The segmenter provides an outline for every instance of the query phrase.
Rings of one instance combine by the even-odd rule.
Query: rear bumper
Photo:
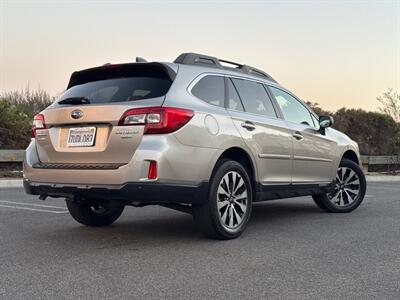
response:
[[[177,184],[154,182],[130,182],[120,186],[61,186],[57,184],[32,182],[25,179],[23,182],[26,193],[34,195],[44,195],[52,197],[82,197],[95,199],[114,200],[120,200],[138,205],[159,204],[199,204],[203,203],[207,200],[208,192],[208,182],[203,182],[199,185]]]

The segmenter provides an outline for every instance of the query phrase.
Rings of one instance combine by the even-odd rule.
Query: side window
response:
[[[193,87],[191,91],[193,95],[213,105],[224,107],[224,77],[218,76],[209,75],[204,77]]]
[[[244,111],[244,109],[238,94],[237,93],[236,89],[233,84],[231,80],[232,79],[227,79],[228,85],[228,99],[227,108],[229,109],[241,111]]]
[[[251,81],[239,79],[232,79],[233,82],[236,88],[243,103],[245,110],[250,113],[259,114],[267,116],[276,118],[276,114],[271,101],[263,85],[259,83]]]
[[[321,128],[320,127],[319,125],[319,121],[312,113],[311,115],[312,119],[314,123],[314,127],[317,129]]]
[[[275,87],[269,86],[276,100],[282,111],[285,120],[305,125],[314,126],[309,110],[300,102],[295,98],[289,94]]]

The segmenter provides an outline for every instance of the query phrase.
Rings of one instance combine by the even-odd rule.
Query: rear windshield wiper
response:
[[[84,97],[72,97],[61,100],[57,103],[60,104],[70,104],[74,105],[85,104],[90,104],[90,100],[88,98]]]

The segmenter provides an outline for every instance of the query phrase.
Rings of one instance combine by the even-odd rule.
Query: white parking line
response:
[[[65,213],[69,212],[66,210],[58,210],[60,211],[51,210],[39,209],[27,207],[20,206],[16,206],[0,204],[0,207],[11,208],[15,209],[26,210],[38,212],[43,212],[59,214]]]
[[[65,209],[65,207],[61,207],[57,206],[46,205],[31,203],[23,202],[25,203],[11,201],[1,200],[0,199],[0,203],[13,204],[17,205],[30,206],[36,207],[49,208]]]

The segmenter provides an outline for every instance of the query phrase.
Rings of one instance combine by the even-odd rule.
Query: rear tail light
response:
[[[45,129],[46,128],[44,116],[43,114],[39,114],[35,116],[34,117],[32,125],[31,136],[33,138],[37,137],[36,136],[36,131],[41,129]]]
[[[144,134],[155,134],[170,133],[176,131],[190,121],[194,114],[193,111],[184,109],[168,107],[149,107],[147,108],[139,108],[131,109],[125,112],[121,118],[118,125],[121,126],[145,125]]]

